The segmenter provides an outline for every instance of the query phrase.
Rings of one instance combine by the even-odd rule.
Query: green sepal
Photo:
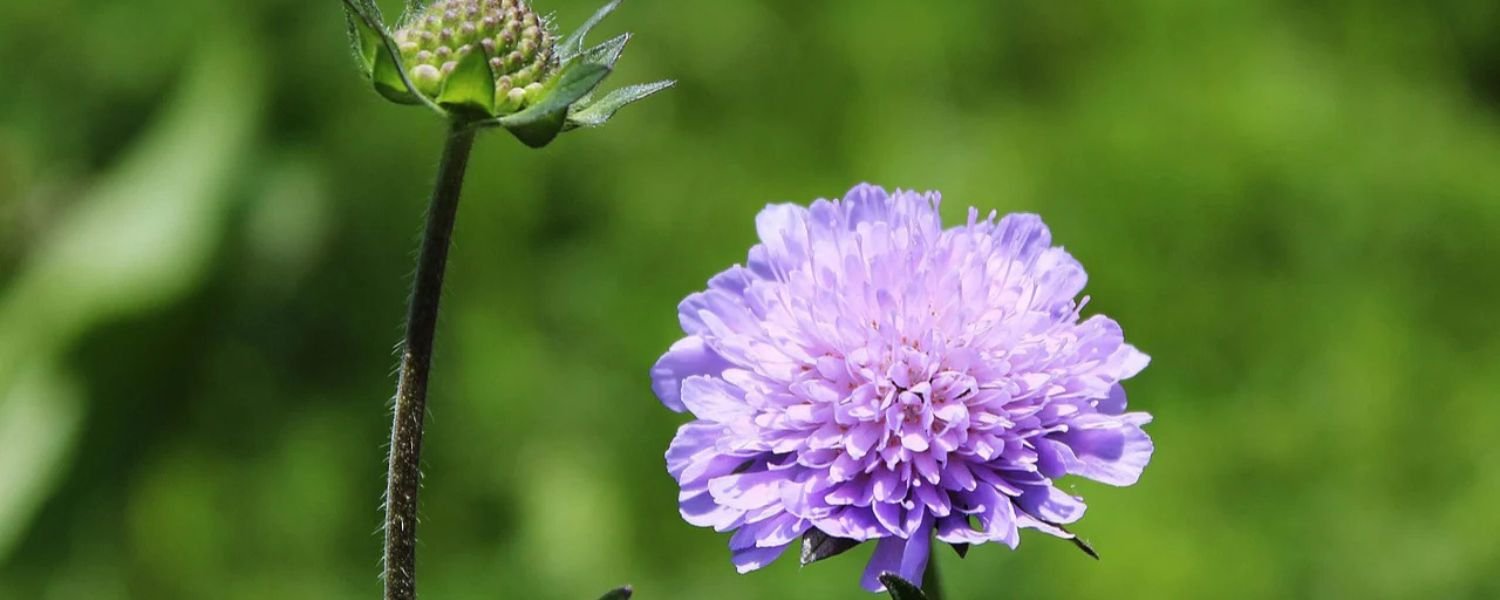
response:
[[[927,600],[926,595],[915,585],[903,579],[893,572],[884,572],[879,577],[879,581],[883,584],[893,600]]]
[[[380,51],[375,58],[371,79],[376,91],[389,100],[402,104],[418,104],[422,101],[413,88],[408,86],[402,66],[392,59],[388,52]]]
[[[633,590],[632,587],[627,585],[610,591],[600,598],[600,600],[630,600],[633,594]]]
[[[631,38],[632,34],[627,32],[615,37],[587,50],[582,53],[581,61],[601,64],[612,68],[621,56],[626,45]]]
[[[497,119],[492,122],[505,128],[528,146],[539,148],[551,142],[562,130],[567,119],[569,107],[576,101],[590,93],[612,71],[609,67],[595,63],[575,62],[565,67],[542,91],[542,100],[514,114]]]
[[[454,71],[447,76],[442,91],[438,94],[437,101],[443,107],[464,113],[469,113],[486,116],[493,116],[496,98],[495,94],[496,90],[495,77],[485,54],[476,48],[458,60]]]
[[[412,84],[399,59],[400,54],[395,41],[386,29],[378,7],[373,0],[343,0],[347,17],[353,21],[349,30],[362,36],[373,35],[376,42],[374,55],[369,75],[377,92],[391,101],[403,104],[423,104],[441,114],[447,114],[438,105],[419,93]]]
[[[661,91],[673,87],[676,82],[672,80],[665,80],[652,83],[634,85],[614,90],[598,100],[584,104],[568,115],[565,130],[581,127],[596,127],[604,124],[619,110],[625,106],[641,100]]]
[[[623,0],[612,0],[595,12],[585,23],[558,44],[558,57],[565,62],[583,52],[584,39],[589,31],[617,8]]]
[[[358,14],[355,8],[345,2],[345,13],[351,47],[355,54],[364,73],[367,77],[372,75],[377,53],[383,44],[383,37],[380,32],[373,28],[367,19]]]

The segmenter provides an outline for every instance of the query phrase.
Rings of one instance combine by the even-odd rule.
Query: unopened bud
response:
[[[530,147],[544,147],[565,130],[603,125],[620,108],[671,86],[671,81],[631,86],[596,96],[595,89],[610,74],[629,36],[625,33],[591,48],[584,43],[589,31],[620,4],[619,0],[610,0],[561,43],[547,20],[534,11],[525,0],[407,0],[412,9],[400,27],[391,29],[381,20],[372,0],[345,0],[351,47],[375,90],[394,103],[424,105],[460,125],[505,128]]]
[[[442,78],[442,73],[438,68],[430,64],[420,64],[410,69],[410,76],[414,85],[424,94],[433,95],[437,93],[441,86]]]
[[[497,101],[516,104],[512,111],[523,107],[527,99],[518,89],[546,80],[558,66],[550,58],[555,55],[550,48],[557,42],[543,19],[522,0],[437,0],[408,19],[407,25],[395,32],[405,65],[419,91],[432,98],[443,89],[445,81],[458,67],[459,60],[477,49],[482,52],[496,82]],[[507,77],[511,84],[502,89],[501,79]]]

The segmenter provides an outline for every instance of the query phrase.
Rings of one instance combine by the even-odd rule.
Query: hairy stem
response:
[[[413,600],[415,596],[415,559],[421,448],[431,358],[445,268],[464,176],[475,135],[474,128],[455,123],[449,131],[430,203],[409,306],[396,396],[389,455],[388,484],[385,501],[383,573],[386,600]]]

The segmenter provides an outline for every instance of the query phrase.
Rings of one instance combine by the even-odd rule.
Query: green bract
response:
[[[540,16],[523,0],[436,0],[411,2],[398,28],[387,29],[374,0],[344,0],[351,43],[362,68],[380,94],[396,103],[424,105],[452,119],[482,127],[502,126],[532,148],[544,146],[565,130],[602,125],[621,107],[672,86],[674,81],[628,86],[594,99],[591,92],[608,76],[631,36],[624,34],[585,49],[584,36],[622,2],[611,0],[576,31],[559,41],[548,19]]]

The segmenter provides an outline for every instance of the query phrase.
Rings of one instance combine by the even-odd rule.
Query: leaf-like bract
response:
[[[616,9],[623,0],[612,0],[599,9],[581,26],[562,41],[558,46],[559,57],[565,62],[583,51],[584,39],[590,30]]]
[[[595,127],[604,124],[620,109],[629,104],[639,101],[656,93],[674,86],[676,82],[671,80],[665,80],[647,84],[638,84],[614,90],[598,100],[590,103],[570,114],[567,119],[569,127]]]

